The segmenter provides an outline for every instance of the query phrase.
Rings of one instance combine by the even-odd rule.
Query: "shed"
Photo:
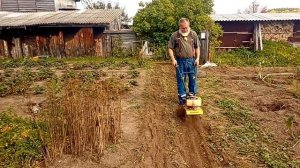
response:
[[[83,10],[67,11],[45,12],[31,12],[27,13],[13,12],[0,12],[0,58],[15,58],[27,56],[32,56],[47,55],[55,57],[59,57],[90,56],[110,56],[111,48],[112,33],[120,31],[122,10],[118,9],[112,9],[106,10],[98,9],[96,10]],[[122,32],[122,34],[126,33],[130,34],[133,33],[128,31],[126,32]],[[110,33],[106,33],[107,30]]]
[[[231,49],[243,47],[249,48],[253,48],[257,50],[263,50],[262,40],[269,40],[278,41],[282,40],[287,41],[293,43],[300,43],[300,13],[255,13],[253,14],[219,14],[211,15],[212,19],[217,23],[221,25],[224,31],[223,35],[220,39],[222,43],[218,48],[223,49]]]

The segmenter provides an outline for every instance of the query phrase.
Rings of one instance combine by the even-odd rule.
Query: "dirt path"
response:
[[[139,141],[142,145],[140,167],[221,167],[210,150],[207,143],[206,144],[205,136],[211,128],[205,120],[198,116],[190,117],[183,121],[178,117],[176,115],[177,101],[175,75],[173,67],[168,64],[157,64],[155,68],[146,77],[145,91],[143,95],[143,103],[141,113],[143,120],[140,131],[140,136]]]

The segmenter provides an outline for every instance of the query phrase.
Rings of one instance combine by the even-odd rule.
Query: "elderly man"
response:
[[[169,55],[171,58],[173,66],[176,67],[176,71],[177,85],[178,91],[179,105],[184,105],[186,102],[187,96],[195,96],[197,92],[197,66],[199,65],[200,51],[200,44],[199,39],[197,33],[190,28],[190,21],[186,18],[181,18],[179,21],[179,30],[173,33],[169,41],[168,46]],[[188,94],[187,94],[185,86],[186,75],[189,78],[188,83]]]

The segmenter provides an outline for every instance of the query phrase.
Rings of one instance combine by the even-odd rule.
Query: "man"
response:
[[[196,79],[197,73],[197,66],[199,65],[200,51],[200,44],[199,39],[197,33],[190,28],[190,21],[186,18],[181,18],[179,21],[179,30],[173,33],[169,41],[168,46],[168,51],[172,61],[173,66],[176,67],[176,73],[177,85],[178,91],[179,105],[185,105],[187,96],[191,96],[195,96],[197,92],[197,83]],[[188,87],[189,91],[187,95],[185,85],[186,75],[189,78],[188,83]]]

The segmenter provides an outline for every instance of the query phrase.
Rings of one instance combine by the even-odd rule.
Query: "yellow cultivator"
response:
[[[185,111],[186,115],[202,115],[203,113],[203,109],[201,108],[202,102],[201,98],[199,97],[188,97],[185,105],[184,106]]]

